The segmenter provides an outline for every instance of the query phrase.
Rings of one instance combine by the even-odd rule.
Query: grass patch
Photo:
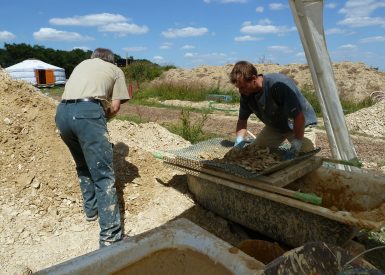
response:
[[[371,106],[375,103],[369,96],[361,101],[357,102],[353,102],[353,101],[341,98],[340,97],[340,101],[343,111],[343,113],[346,115],[357,111],[361,109],[370,107]],[[313,107],[318,117],[321,117],[322,115],[321,105],[320,105],[317,97],[314,91],[306,87],[304,87],[303,89],[302,87],[302,92],[305,97]]]
[[[149,122],[148,120],[144,119],[140,116],[138,115],[134,115],[134,114],[132,115],[117,115],[115,119],[117,119],[123,121],[128,121],[133,122],[137,124],[140,124]]]
[[[179,106],[167,105],[160,103],[158,99],[156,98],[150,98],[148,99],[139,100],[133,101],[135,100],[130,100],[129,104],[131,105],[142,106],[154,107],[167,109],[176,110],[182,110],[180,109],[186,110],[191,112],[204,113],[210,114],[213,113],[213,110],[209,108],[196,108],[188,106]]]
[[[45,94],[48,93],[49,96],[57,96],[61,97],[64,91],[64,86],[56,86],[52,87],[40,88],[40,91]]]
[[[375,104],[375,103],[370,97],[366,97],[365,99],[356,103],[352,101],[343,99],[341,99],[341,103],[344,113],[344,114],[348,114],[353,113],[361,109],[370,107],[371,106]]]
[[[208,100],[207,99],[210,94],[225,95],[231,96],[232,100],[229,102],[239,102],[239,96],[237,92],[233,91],[224,91],[217,88],[208,88],[203,86],[198,83],[171,82],[164,82],[159,84],[151,85],[147,85],[138,91],[134,96],[133,101],[137,100],[139,101],[150,98],[157,98],[162,101],[165,100],[186,100],[195,102]]]
[[[385,166],[385,160],[380,160],[377,164],[378,167],[382,167]]]

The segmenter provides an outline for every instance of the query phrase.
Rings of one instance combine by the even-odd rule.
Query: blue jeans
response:
[[[79,178],[81,191],[83,196],[83,207],[87,218],[99,214],[100,234],[100,247],[104,246],[108,243],[119,241],[122,237],[122,232],[119,207],[117,197],[115,185],[115,176],[113,168],[113,155],[112,146],[108,139],[108,134],[106,121],[104,111],[100,104],[93,102],[81,102],[77,103],[60,103],[57,109],[55,121],[62,139],[69,149],[75,161],[77,174]]]

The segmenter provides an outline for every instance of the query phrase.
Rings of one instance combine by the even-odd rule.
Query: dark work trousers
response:
[[[100,233],[100,248],[113,242],[119,241],[122,237],[120,214],[115,185],[115,177],[113,167],[113,157],[112,146],[109,141],[106,120],[104,111],[102,107],[99,103],[91,102],[80,102],[76,103],[60,103],[58,106],[55,120],[62,139],[68,147],[75,161],[77,173],[84,202],[84,210],[87,217],[99,215]]]

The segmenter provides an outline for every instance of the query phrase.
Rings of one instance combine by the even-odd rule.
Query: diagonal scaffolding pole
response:
[[[289,0],[290,5],[295,22],[297,27],[309,66],[316,94],[320,104],[332,155],[336,159],[359,163],[356,152],[349,134],[343,112],[338,93],[333,70],[325,39],[323,25],[323,0]],[[338,167],[349,171],[357,168],[339,165]]]

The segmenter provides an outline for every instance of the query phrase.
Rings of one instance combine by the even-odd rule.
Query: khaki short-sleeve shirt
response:
[[[62,99],[74,99],[87,98],[91,97],[101,99],[106,108],[109,106],[112,100],[122,100],[124,101],[130,99],[123,71],[115,65],[97,58],[85,60],[75,67],[70,77],[66,83]]]

